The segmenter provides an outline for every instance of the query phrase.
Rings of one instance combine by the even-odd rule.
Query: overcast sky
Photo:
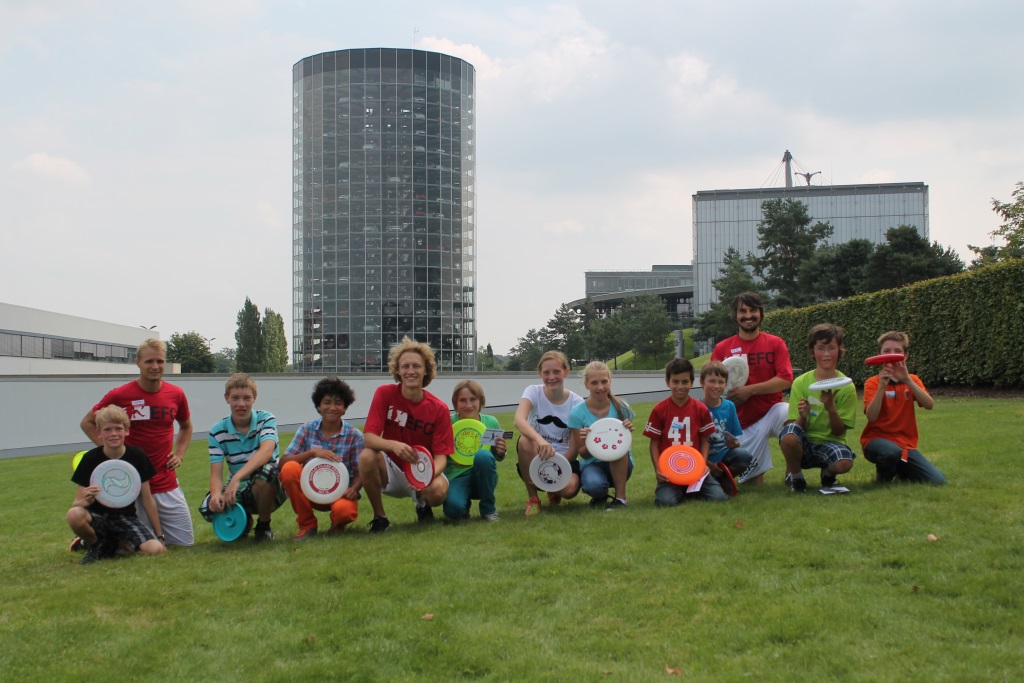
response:
[[[692,261],[692,195],[699,190],[760,187],[770,179],[786,149],[827,184],[921,181],[930,186],[931,238],[969,258],[967,244],[987,244],[998,223],[990,198],[1006,200],[1024,174],[1019,46],[1024,35],[1024,2],[691,2],[663,0],[560,2],[272,2],[217,0],[151,3],[78,0],[0,1],[0,301],[130,325],[157,325],[162,336],[193,330],[215,340],[212,347],[234,346],[235,317],[246,296],[283,314],[291,337],[291,66],[306,56],[337,49],[386,46],[441,51],[469,61],[478,69],[478,342],[502,354],[529,328],[543,326],[559,304],[584,296],[584,272]]]

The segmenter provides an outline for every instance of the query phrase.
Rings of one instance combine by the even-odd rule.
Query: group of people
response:
[[[197,510],[206,521],[236,504],[256,519],[252,532],[254,542],[272,540],[271,515],[288,500],[296,516],[298,542],[318,534],[317,511],[330,512],[328,534],[339,533],[358,518],[358,500],[364,491],[373,511],[369,532],[382,533],[391,528],[383,497],[412,498],[419,521],[432,520],[436,506],[451,520],[469,517],[472,500],[478,500],[480,517],[491,522],[499,520],[495,499],[499,463],[509,450],[495,417],[481,413],[487,403],[482,386],[472,379],[457,383],[449,406],[426,390],[438,371],[431,347],[406,338],[389,350],[389,370],[395,382],[377,387],[361,433],[342,419],[356,397],[346,382],[331,376],[316,383],[311,399],[319,417],[301,426],[281,456],[275,415],[256,408],[257,383],[243,372],[230,376],[224,390],[230,414],[211,427],[208,439],[210,470],[209,491]],[[816,367],[795,379],[785,341],[760,329],[765,307],[758,293],[745,292],[732,302],[738,333],[718,344],[700,373],[703,401],[688,396],[697,378],[690,360],[675,358],[664,369],[669,396],[654,406],[644,430],[657,480],[654,501],[657,506],[675,506],[687,500],[725,501],[737,492],[737,484],[758,484],[771,467],[770,439],[777,438],[786,463],[785,483],[795,492],[807,491],[804,469],[820,468],[822,492],[841,491],[836,478],[850,470],[855,456],[844,438],[854,425],[857,397],[852,384],[833,391],[811,391],[811,383],[843,376],[836,368],[845,352],[843,329],[829,323],[813,327],[807,341]],[[160,554],[167,544],[193,545],[192,515],[176,478],[194,430],[183,390],[162,380],[167,354],[160,340],[148,340],[137,350],[138,379],[108,392],[84,417],[80,427],[97,446],[82,457],[71,478],[78,487],[66,520],[76,536],[71,549],[85,551],[82,564],[121,553]],[[627,402],[613,394],[611,372],[605,364],[595,360],[582,371],[587,399],[564,387],[571,368],[562,352],[548,351],[537,365],[541,383],[526,387],[515,413],[517,470],[527,492],[526,516],[538,515],[543,507],[529,469],[535,458],[566,457],[571,470],[558,491],[547,492],[547,504],[554,507],[584,491],[593,506],[617,511],[628,506],[627,485],[635,466],[632,450],[615,460],[594,458],[586,445],[592,424],[604,418],[616,418],[632,433],[635,414]],[[943,474],[919,452],[915,405],[929,410],[935,405],[919,378],[907,371],[908,336],[901,332],[887,332],[878,340],[880,353],[904,355],[904,360],[886,363],[864,386],[864,411],[868,424],[860,438],[865,457],[875,465],[878,483],[899,477],[908,481],[946,483]],[[111,459],[123,459],[137,470],[142,484],[135,504],[115,509],[101,503],[91,479],[94,468]],[[331,504],[311,501],[302,490],[303,466],[314,457],[343,464],[349,474],[348,488]],[[659,456],[668,448],[683,445],[698,449],[706,462],[704,476],[689,486],[672,482],[658,467]],[[475,419],[496,435],[465,464],[454,459],[453,422]],[[425,449],[434,467],[423,487],[415,486],[402,469],[419,461]],[[746,382],[729,390],[727,358],[742,355],[749,370]]]

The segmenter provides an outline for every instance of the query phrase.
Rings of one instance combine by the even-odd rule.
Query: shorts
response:
[[[579,476],[581,471],[580,463],[578,459],[574,458],[569,461],[572,474]],[[523,474],[520,470],[519,465],[517,461],[516,467],[517,473],[521,480],[525,481]]]
[[[137,516],[102,512],[89,512],[92,518],[90,525],[96,533],[101,544],[106,541],[112,541],[116,543],[127,542],[136,552],[144,542],[157,539],[153,533]]]
[[[385,453],[380,452],[385,462],[388,480],[386,486],[383,487],[381,493],[390,497],[399,498],[411,498],[418,503],[417,491],[412,487],[400,465],[391,457]],[[447,481],[447,477],[442,472],[442,475]]]
[[[801,463],[801,469],[827,468],[841,460],[855,460],[855,455],[850,448],[843,443],[833,442],[825,442],[818,444],[810,442],[804,430],[795,423],[791,423],[784,426],[780,435],[780,442],[786,435],[793,434],[799,438],[803,451]]]
[[[270,462],[251,474],[247,479],[240,484],[236,494],[236,501],[251,515],[258,514],[257,505],[253,490],[254,483],[258,480],[263,480],[275,487],[275,503],[272,510],[278,509],[287,499],[286,493],[279,480],[279,473],[276,462]],[[214,513],[209,509],[210,494],[208,492],[198,509],[199,514],[207,521],[212,522]],[[226,484],[221,491],[226,490]]]
[[[162,532],[165,536],[167,545],[194,546],[194,533],[191,515],[182,489],[178,487],[169,491],[151,494],[156,504]],[[155,536],[155,532],[141,503],[141,496],[135,503],[137,516]]]

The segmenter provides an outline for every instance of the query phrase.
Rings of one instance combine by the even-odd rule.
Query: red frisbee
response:
[[[659,457],[658,469],[671,483],[682,486],[688,486],[695,483],[704,475],[706,467],[704,458],[700,451],[690,446],[684,445],[675,445],[665,449]]]
[[[434,476],[433,459],[429,451],[424,447],[418,445],[414,447],[418,454],[418,458],[416,462],[410,463],[403,460],[401,462],[402,468],[408,482],[416,491],[420,491],[430,484]]]
[[[867,365],[880,365],[899,362],[903,361],[905,358],[905,354],[880,354],[865,359],[864,363]]]

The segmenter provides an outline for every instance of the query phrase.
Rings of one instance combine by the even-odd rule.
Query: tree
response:
[[[592,355],[597,359],[613,359],[613,369],[617,370],[617,357],[631,348],[628,338],[623,332],[620,323],[622,318],[620,309],[605,317],[596,319],[591,326],[591,332],[588,338]]]
[[[1024,181],[1019,181],[1012,194],[1013,202],[1003,203],[993,197],[992,201],[993,211],[1001,217],[1003,222],[998,229],[990,233],[991,237],[1001,239],[1006,243],[1002,246],[993,245],[986,247],[967,246],[978,256],[972,263],[972,267],[976,267],[1010,259],[1024,258]]]
[[[478,370],[483,371],[493,371],[503,369],[495,358],[491,344],[489,343],[484,347],[479,347],[477,351],[478,366]]]
[[[748,255],[747,261],[756,275],[762,279],[764,288],[776,292],[774,300],[777,305],[794,307],[809,303],[813,297],[802,288],[798,275],[801,265],[812,258],[817,248],[834,233],[831,224],[820,221],[811,226],[812,219],[805,204],[793,199],[769,199],[762,203],[763,220],[758,224],[758,247],[763,256]]]
[[[543,335],[547,349],[555,349],[563,352],[571,361],[585,356],[585,343],[579,314],[567,304],[561,304],[545,327],[548,334]]]
[[[507,369],[514,371],[529,370],[534,370],[539,362],[540,358],[547,349],[545,342],[543,331],[531,328],[524,337],[519,338],[516,345],[511,349]]]
[[[841,244],[820,246],[811,259],[802,264],[799,274],[799,279],[804,290],[811,294],[814,301],[826,301],[844,298],[864,292],[867,263],[876,245],[867,239],[855,239]]]
[[[648,294],[643,296],[626,298],[618,314],[622,317],[620,321],[622,331],[630,341],[634,354],[634,367],[637,358],[646,356],[653,359],[656,365],[661,354],[669,352],[673,345],[668,337],[675,327],[674,323],[666,311],[664,302],[656,295]]]
[[[589,362],[592,358],[596,356],[595,350],[595,344],[593,338],[595,326],[601,318],[599,312],[591,299],[587,297],[580,309],[579,314],[579,328],[582,339],[583,349],[581,356],[585,358]]]
[[[245,303],[237,316],[237,324],[235,336],[236,344],[236,365],[238,371],[250,373],[259,372],[263,370],[262,325],[259,309],[246,297]]]
[[[216,368],[216,362],[205,338],[194,331],[190,331],[183,334],[176,333],[172,334],[167,343],[167,360],[171,362],[180,363],[182,373],[213,373]]]
[[[869,258],[865,272],[865,291],[875,291],[903,286],[919,281],[958,273],[964,271],[964,265],[958,254],[951,248],[944,249],[936,242],[930,243],[918,233],[914,226],[901,225],[886,230],[886,243],[877,246]]]
[[[221,373],[235,373],[235,348],[225,347],[213,354],[216,365],[216,372]]]
[[[742,256],[735,248],[729,247],[723,258],[723,263],[719,270],[719,277],[711,281],[712,286],[718,291],[718,301],[710,305],[708,310],[696,317],[695,324],[695,337],[702,338],[712,337],[717,342],[735,333],[736,325],[731,309],[732,301],[736,295],[746,291],[757,291],[760,286],[751,275]]]
[[[262,368],[263,372],[284,372],[288,364],[287,339],[285,335],[283,317],[268,307],[264,311],[261,334],[262,332],[261,348],[263,356]]]

